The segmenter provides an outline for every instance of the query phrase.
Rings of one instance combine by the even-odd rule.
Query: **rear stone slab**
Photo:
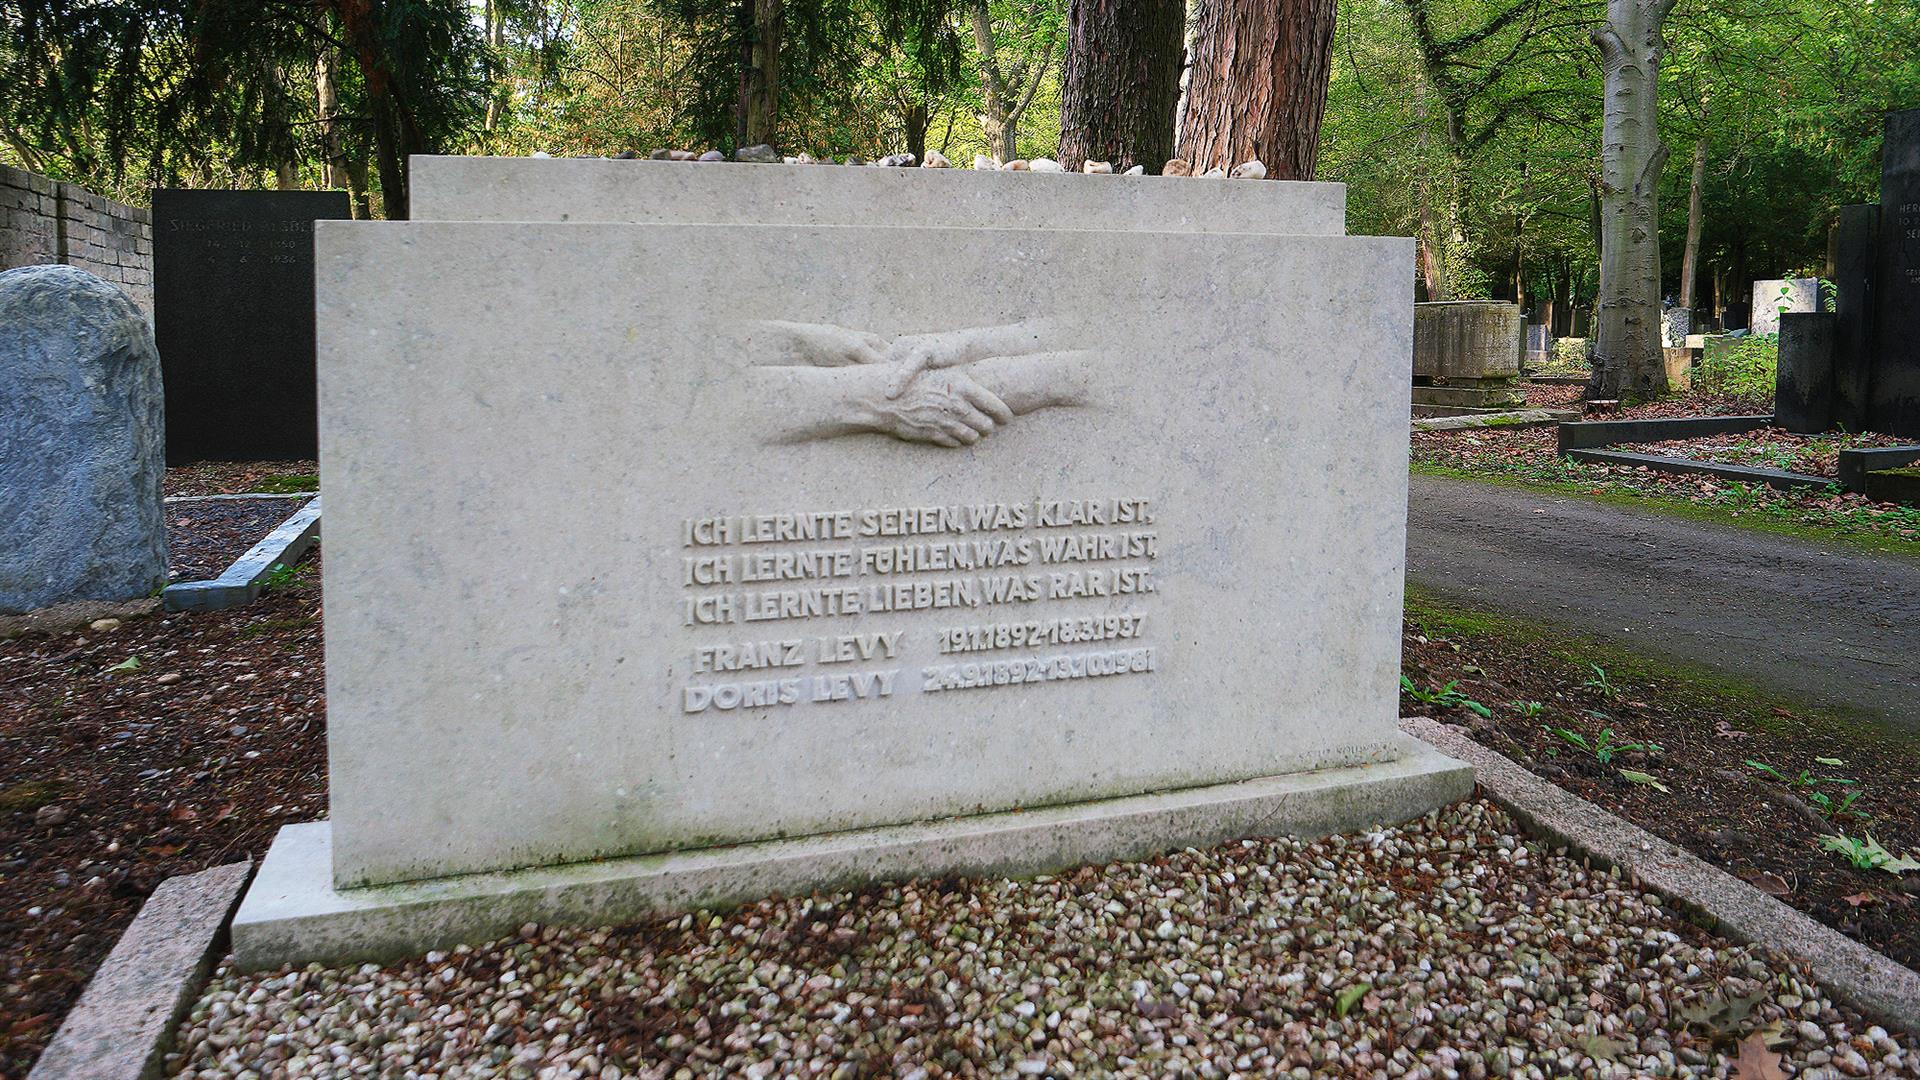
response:
[[[119,601],[148,595],[166,583],[167,561],[161,495],[164,466],[164,420],[160,364],[149,325],[140,309],[122,291],[82,270],[56,265],[27,267],[0,273],[0,614],[17,614],[70,601]]]

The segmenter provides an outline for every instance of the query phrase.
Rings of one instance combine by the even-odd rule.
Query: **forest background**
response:
[[[349,188],[360,215],[382,215],[404,185],[407,153],[603,155],[663,147],[730,150],[745,141],[761,0],[14,0],[0,16],[0,159],[140,206],[155,186]],[[1420,238],[1422,297],[1520,299],[1550,314],[1562,336],[1597,288],[1602,69],[1590,32],[1607,18],[1602,0],[1339,0],[1316,178],[1347,183],[1349,231]],[[1879,132],[1887,109],[1920,106],[1920,6],[1903,0],[1680,0],[1667,20],[1659,89],[1661,135],[1670,150],[1660,184],[1663,292],[1678,293],[1690,208],[1699,228],[1698,302],[1711,311],[1742,301],[1751,278],[1823,275],[1837,207],[1877,199]],[[783,153],[840,159],[935,151],[965,168],[978,153],[1003,159],[1057,155],[1070,0],[778,0],[778,97],[760,124]]]

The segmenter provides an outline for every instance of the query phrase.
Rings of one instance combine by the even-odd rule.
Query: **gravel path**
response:
[[[1897,729],[1920,734],[1920,580],[1920,560],[1864,554],[1850,548],[1506,485],[1414,475],[1410,483],[1408,574],[1412,582],[1436,594],[1564,627],[1650,655],[1673,657],[1731,674],[1808,704],[1873,713]]]
[[[1043,1076],[1216,1077],[1727,1076],[1735,1040],[1762,1033],[1797,1076],[1920,1076],[1920,1048],[1840,1012],[1788,965],[1757,948],[1732,946],[1688,925],[1631,885],[1521,840],[1511,819],[1484,803],[1463,803],[1404,828],[1319,842],[1251,841],[1051,878],[914,883],[863,892],[762,902],[723,916],[701,914],[616,932],[524,928],[518,938],[393,966],[244,976],[222,969],[194,1008],[171,1066],[177,1076],[614,1078]]]

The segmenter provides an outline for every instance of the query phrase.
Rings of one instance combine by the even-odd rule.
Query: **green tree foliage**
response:
[[[1603,16],[1595,0],[1343,0],[1322,150],[1321,178],[1348,182],[1350,230],[1420,236],[1429,290],[1445,296],[1556,299],[1561,309],[1590,302],[1598,281],[1592,190],[1599,153],[1600,71],[1589,31]],[[1667,24],[1668,57],[1662,67],[1662,137],[1672,146],[1661,191],[1664,292],[1677,295],[1694,145],[1706,139],[1700,295],[1709,304],[1718,279],[1722,302],[1738,300],[1751,280],[1824,264],[1828,228],[1839,205],[1877,199],[1880,118],[1887,109],[1920,106],[1920,7],[1855,0],[1682,0]]]
[[[463,144],[481,117],[486,89],[481,33],[465,0],[17,0],[0,10],[0,124],[9,156],[32,168],[141,202],[152,185],[318,181],[322,142],[316,115],[316,65],[324,49],[338,56],[341,135],[352,157],[377,160],[388,203],[403,205],[405,156]]]

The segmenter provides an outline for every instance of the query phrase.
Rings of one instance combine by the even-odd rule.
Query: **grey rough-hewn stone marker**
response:
[[[151,593],[166,582],[166,542],[162,512],[164,429],[161,373],[150,327],[135,303],[114,286],[72,266],[30,266],[0,273],[0,613],[15,614],[71,600],[122,600]]]

